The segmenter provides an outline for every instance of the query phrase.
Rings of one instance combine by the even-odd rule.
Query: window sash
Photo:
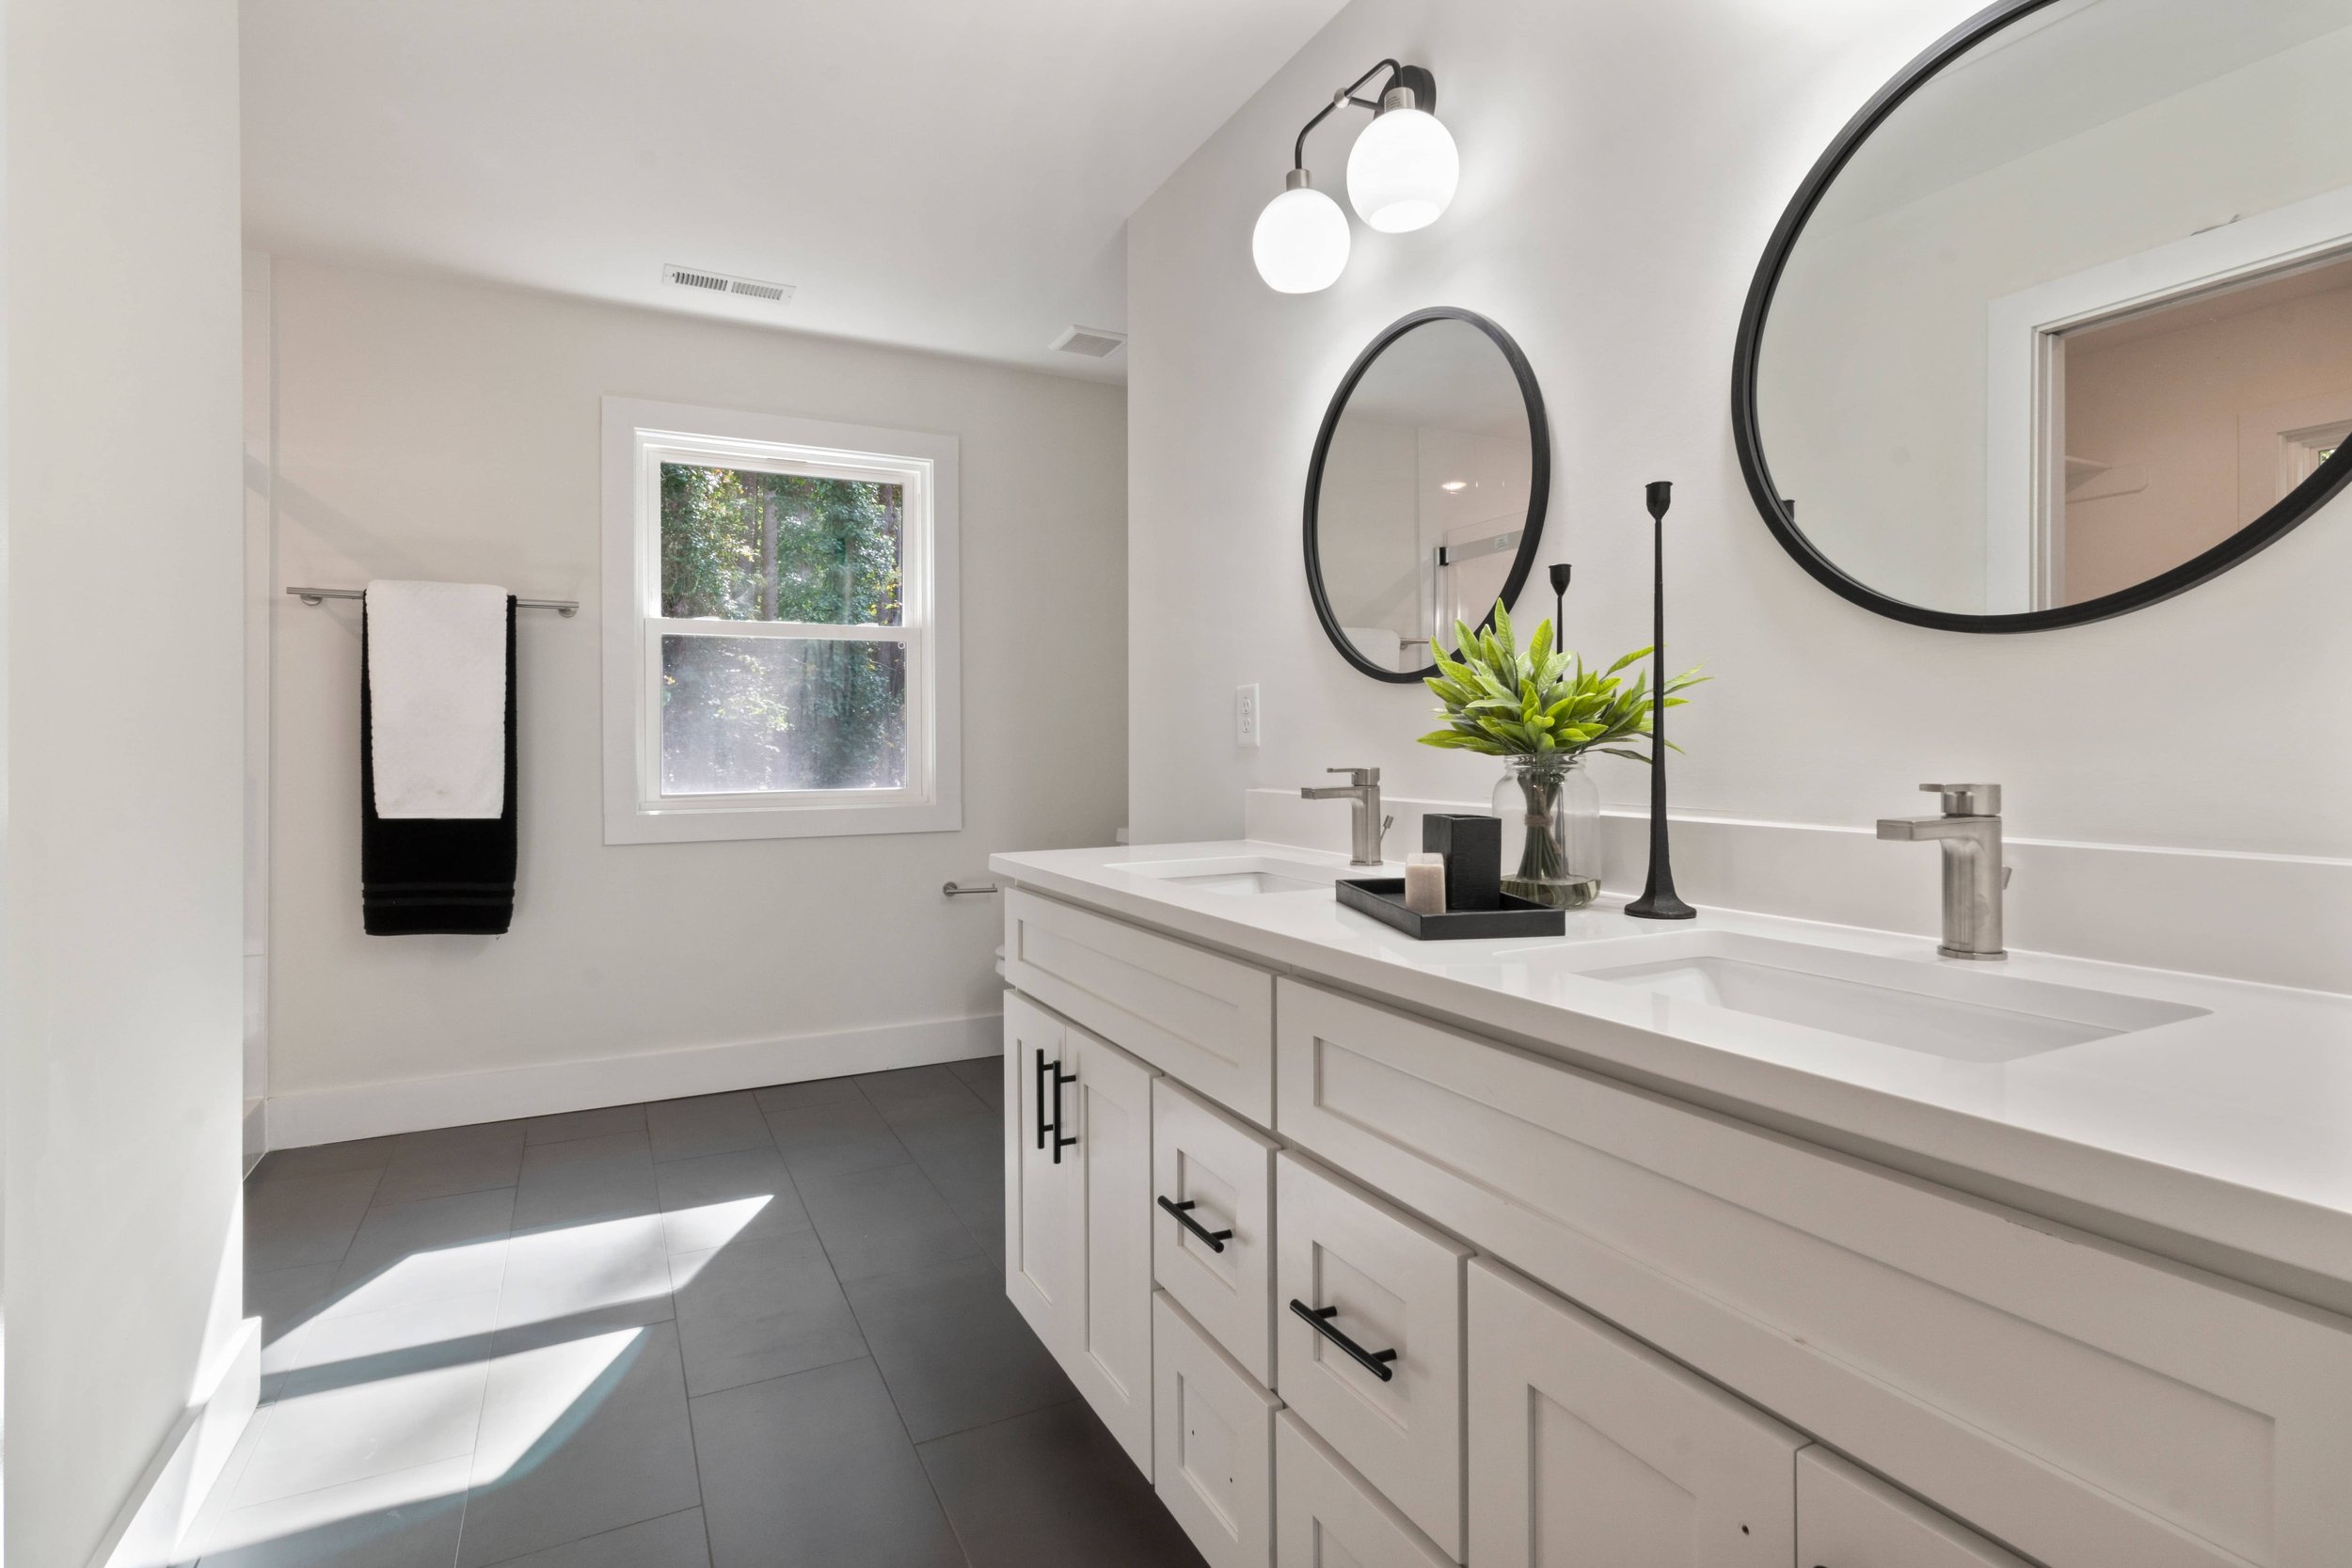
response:
[[[930,631],[935,616],[931,460],[641,429],[637,431],[636,605],[642,662],[636,746],[637,803],[640,813],[674,814],[873,810],[931,805],[937,800],[936,661]],[[662,792],[662,641],[665,636],[779,638],[794,641],[898,641],[906,651],[906,781],[897,789],[782,790],[724,794],[669,795]],[[901,487],[899,625],[850,624],[663,617],[660,613],[660,470],[668,463],[898,485]]]

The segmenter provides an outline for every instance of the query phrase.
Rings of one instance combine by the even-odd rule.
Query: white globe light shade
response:
[[[1375,230],[1402,233],[1425,227],[1441,215],[1454,196],[1459,177],[1459,154],[1451,134],[1434,115],[1417,108],[1397,108],[1379,114],[1359,135],[1350,153],[1346,173],[1348,195],[1357,214]]]
[[[1347,262],[1352,240],[1345,214],[1327,194],[1302,184],[1277,195],[1261,213],[1253,230],[1252,250],[1257,270],[1267,286],[1284,293],[1308,293],[1327,289],[1338,278]]]

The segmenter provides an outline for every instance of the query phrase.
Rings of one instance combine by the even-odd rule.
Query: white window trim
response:
[[[954,436],[607,396],[603,401],[603,612],[605,843],[628,844],[959,831],[961,824],[958,535],[959,443]],[[660,639],[665,634],[903,641],[907,647],[908,778],[900,789],[663,797],[659,792]],[[659,614],[659,468],[665,457],[744,468],[779,467],[771,448],[795,447],[790,472],[836,469],[838,476],[906,483],[902,627],[661,619]]]
[[[2046,608],[2063,601],[2064,460],[2051,440],[2064,404],[2063,367],[2054,344],[2067,331],[2270,272],[2323,261],[2352,249],[2352,187],[2316,196],[1993,300],[1988,307],[1986,462],[1986,607],[1991,613]]]

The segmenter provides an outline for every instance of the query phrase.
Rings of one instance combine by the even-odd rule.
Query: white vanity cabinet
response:
[[[1798,1536],[1794,1462],[1804,1438],[1645,1347],[1527,1282],[1481,1261],[1470,1268],[1470,1560],[1483,1568],[1579,1568],[1584,1564],[1641,1564],[1645,1568],[1787,1568]],[[1909,1560],[1891,1560],[1884,1568],[1927,1568]]]
[[[1107,1043],[1016,995],[1008,995],[1005,1017],[1007,1132],[1007,1293],[1140,1469],[1152,1473],[1152,1236],[1143,1217],[1150,1202],[1152,1069]]]
[[[1217,1568],[1335,1561],[1724,1568],[2345,1568],[2352,1549],[2352,1321],[1439,1022],[1362,989],[1347,991],[1020,889],[1007,903],[1007,1291]],[[1611,1025],[1564,1012],[1563,1032]]]

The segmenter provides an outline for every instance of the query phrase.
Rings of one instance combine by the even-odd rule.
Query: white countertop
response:
[[[1023,887],[1243,956],[1263,965],[1368,994],[1586,1067],[1885,1158],[1983,1176],[1989,1196],[2044,1195],[2056,1203],[2024,1205],[2063,1219],[2113,1215],[2124,1225],[2090,1227],[2344,1309],[2352,1292],[2352,997],[2017,951],[1995,967],[1941,958],[1920,937],[1711,910],[1686,923],[1630,920],[1616,898],[1568,915],[1563,938],[1419,942],[1314,890],[1244,896],[1126,870],[1176,860],[1262,857],[1352,875],[1343,857],[1283,845],[1232,842],[998,854],[990,868]],[[1563,946],[1669,939],[1695,930],[1730,932],[2181,1005],[2200,1015],[2006,1061],[1961,1061],[1652,992],[1545,964]],[[2246,1259],[2316,1276],[2327,1287],[2237,1265]],[[2203,1246],[2151,1243],[2147,1228]]]

